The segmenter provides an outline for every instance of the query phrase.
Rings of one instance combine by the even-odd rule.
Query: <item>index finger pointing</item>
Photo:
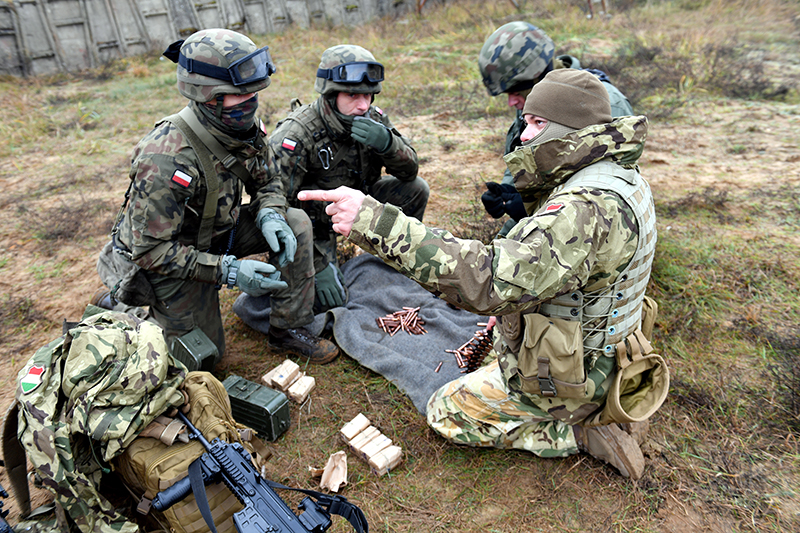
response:
[[[302,201],[328,201],[335,202],[342,196],[334,191],[312,190],[305,190],[298,193],[298,199]]]

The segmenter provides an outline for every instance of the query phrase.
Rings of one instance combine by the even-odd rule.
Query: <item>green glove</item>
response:
[[[318,298],[323,305],[328,308],[338,307],[344,305],[346,297],[346,293],[342,281],[342,275],[338,268],[333,263],[329,263],[328,267],[316,274],[315,279],[316,293]]]
[[[225,283],[230,288],[237,285],[243,293],[253,296],[261,296],[282,289],[288,288],[288,284],[280,279],[280,273],[271,264],[253,260],[237,260],[233,255],[224,255],[221,262],[221,283]]]
[[[287,223],[284,217],[271,208],[261,208],[256,217],[256,224],[260,229],[268,244],[272,252],[278,253],[278,262],[280,267],[284,266],[288,263],[293,261],[297,246],[296,238]]]
[[[357,141],[373,148],[381,153],[387,151],[391,144],[392,136],[389,130],[381,123],[367,117],[355,116],[351,130],[351,137]]]

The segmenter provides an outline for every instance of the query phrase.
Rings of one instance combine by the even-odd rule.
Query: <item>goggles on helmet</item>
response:
[[[243,85],[264,80],[273,74],[276,70],[268,50],[268,45],[232,63],[228,68],[221,67],[187,58],[183,54],[179,55],[178,64],[190,73],[194,73],[230,82],[235,86]]]
[[[384,80],[384,68],[382,64],[375,62],[352,62],[339,65],[331,69],[317,69],[317,77],[340,83],[349,83],[353,84],[362,82],[366,79],[369,83],[377,83]]]

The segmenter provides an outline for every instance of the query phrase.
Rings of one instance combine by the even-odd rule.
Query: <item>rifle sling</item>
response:
[[[201,461],[194,460],[190,465],[188,469],[188,474],[197,506],[201,514],[212,533],[217,533],[213,518],[208,501],[202,473]]]
[[[357,506],[341,496],[333,496],[315,491],[311,490],[288,487],[276,482],[264,479],[267,485],[274,489],[290,490],[303,493],[316,499],[320,505],[327,507],[328,512],[345,518],[353,527],[357,533],[368,533],[368,524],[365,516],[362,510]]]

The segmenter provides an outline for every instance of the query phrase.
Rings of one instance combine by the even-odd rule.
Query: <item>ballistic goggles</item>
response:
[[[225,81],[231,82],[234,86],[238,86],[261,81],[275,73],[276,69],[271,59],[267,45],[232,63],[228,68],[221,67],[187,58],[180,52],[177,63],[189,72]],[[176,41],[170,48],[177,44],[179,49],[180,45]],[[165,56],[170,58],[165,51]]]
[[[365,80],[371,83],[377,83],[384,80],[384,68],[382,64],[375,62],[352,62],[336,66],[331,69],[317,69],[317,77],[340,83],[351,84],[360,83]]]

